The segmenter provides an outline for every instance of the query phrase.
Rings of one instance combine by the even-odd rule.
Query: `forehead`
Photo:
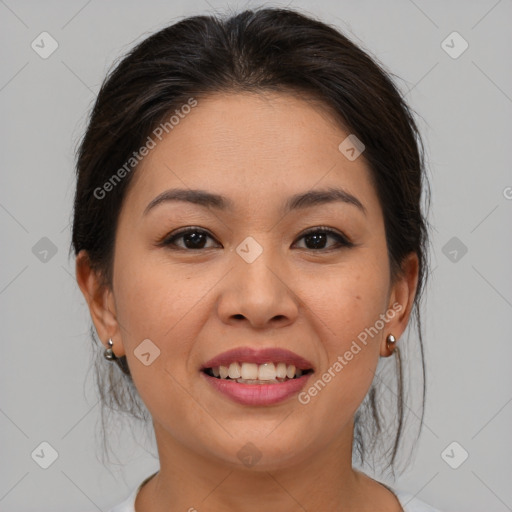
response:
[[[339,145],[349,134],[320,102],[290,94],[278,93],[240,93],[236,94],[217,94],[197,100],[197,106],[181,117],[178,122],[161,140],[155,139],[156,145],[142,161],[136,171],[127,194],[126,202],[135,203],[136,209],[141,212],[156,195],[169,188],[207,189],[247,203],[253,201],[262,206],[262,201],[281,200],[283,195],[289,195],[318,187],[342,186],[349,191],[365,196],[367,202],[376,200],[368,168],[363,156],[351,161],[340,152]]]

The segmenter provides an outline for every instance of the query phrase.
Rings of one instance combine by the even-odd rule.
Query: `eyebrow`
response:
[[[183,202],[187,202],[208,208],[213,208],[225,211],[234,209],[234,204],[232,200],[221,195],[198,189],[169,189],[160,194],[151,201],[146,207],[143,213],[144,216],[151,210],[162,203],[179,201]],[[318,190],[312,190],[304,193],[296,194],[288,198],[283,209],[283,213],[288,213],[293,210],[302,209],[327,203],[340,202],[353,205],[366,215],[367,211],[359,199],[345,190],[338,188],[330,187],[330,188]]]

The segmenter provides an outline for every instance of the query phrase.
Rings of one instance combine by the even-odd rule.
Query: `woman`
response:
[[[421,143],[412,115],[391,80],[372,59],[332,27],[289,9],[257,9],[224,18],[201,16],[185,19],[147,38],[119,63],[100,89],[78,157],[73,233],[77,280],[87,301],[96,332],[103,343],[113,386],[100,392],[121,409],[133,410],[129,392],[135,390],[151,416],[161,469],[144,480],[113,512],[311,510],[378,511],[434,511],[428,505],[365,474],[355,466],[370,459],[394,471],[403,431],[404,408],[402,363],[402,336],[413,313],[417,315],[420,347],[419,301],[427,273],[427,228],[421,202],[425,181]],[[377,367],[394,361],[398,391],[383,385]],[[390,448],[385,413],[396,392],[396,406]]]

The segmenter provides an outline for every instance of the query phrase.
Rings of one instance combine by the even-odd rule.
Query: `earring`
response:
[[[109,338],[108,342],[109,348],[106,348],[104,352],[104,356],[107,360],[112,361],[116,360],[117,358],[113,351],[112,346],[113,348],[113,342],[111,338]]]
[[[390,349],[390,352],[393,352],[396,347],[396,338],[391,334],[389,334],[386,339],[386,344],[389,351]]]

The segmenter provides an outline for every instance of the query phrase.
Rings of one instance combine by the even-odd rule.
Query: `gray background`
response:
[[[2,352],[0,371],[0,421],[1,439],[0,511],[105,511],[121,500],[145,477],[158,468],[158,463],[136,439],[111,432],[118,441],[120,465],[106,468],[98,461],[95,433],[99,409],[90,367],[89,314],[74,277],[74,260],[68,257],[71,211],[74,188],[74,149],[99,86],[112,61],[145,36],[183,16],[225,8],[225,1],[32,1],[0,0],[0,36],[3,50],[0,75],[1,151],[0,223],[2,238],[0,277]],[[512,510],[512,410],[511,333],[512,293],[511,248],[512,179],[510,149],[512,138],[512,81],[510,61],[512,50],[512,1],[326,1],[318,3],[297,0],[287,3],[334,23],[402,79],[399,84],[413,108],[421,114],[420,125],[426,143],[433,196],[432,279],[427,291],[425,326],[426,354],[429,371],[426,424],[412,468],[395,485],[446,511],[497,512]],[[48,59],[42,59],[30,46],[42,31],[48,31],[60,46]],[[470,44],[459,58],[451,58],[440,44],[455,30]],[[455,470],[440,455],[455,440],[470,454],[467,460]],[[45,441],[56,450],[58,457],[48,469],[41,468],[30,455]],[[449,452],[453,461],[460,460],[461,448]],[[461,48],[460,41],[449,41],[453,52]],[[229,2],[233,8],[260,4]]]

